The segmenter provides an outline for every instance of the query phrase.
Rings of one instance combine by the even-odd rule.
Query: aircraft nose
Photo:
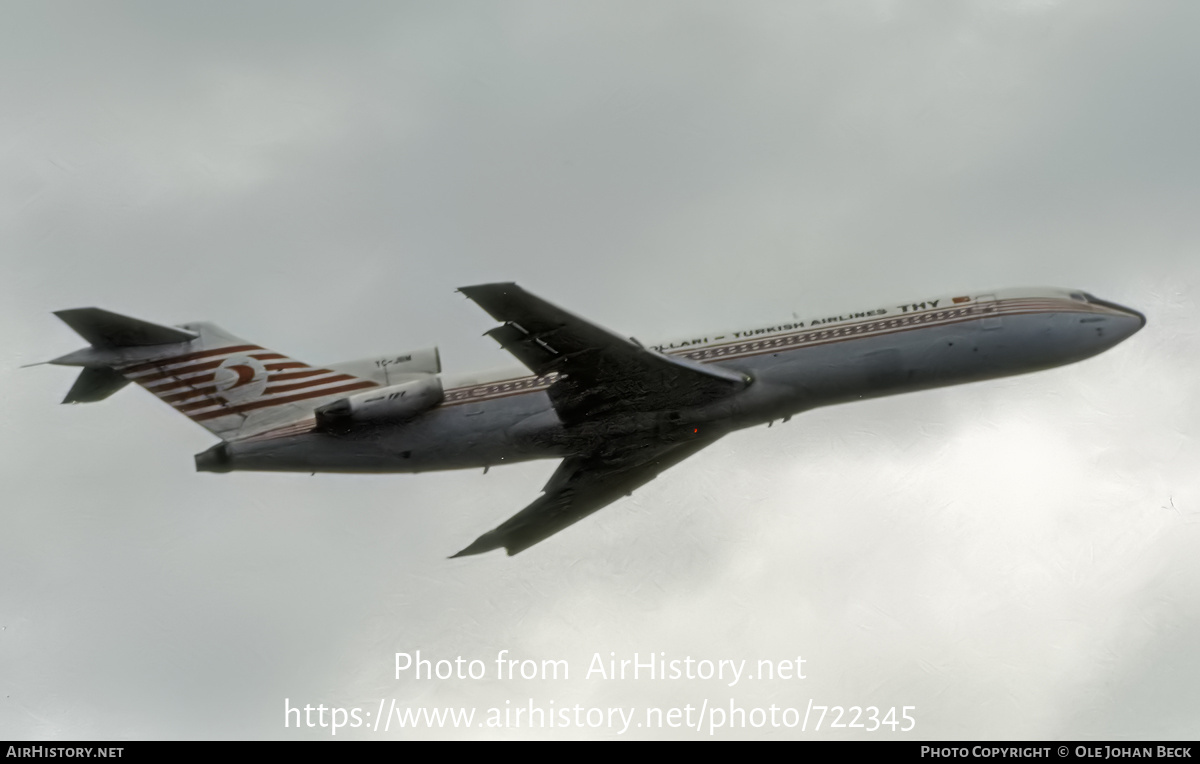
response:
[[[1131,308],[1112,303],[1105,303],[1106,306],[1135,318],[1138,322],[1137,327],[1133,329],[1133,332],[1138,331],[1146,325],[1146,318],[1144,314]]]
[[[1128,308],[1123,309],[1127,311],[1137,318],[1139,322],[1138,329],[1139,330],[1145,326],[1146,322],[1146,318],[1144,314],[1138,311]]]
[[[1119,313],[1129,316],[1137,320],[1137,325],[1130,334],[1138,331],[1146,325],[1146,318],[1144,314],[1131,308],[1108,301],[1097,298],[1089,294],[1087,296],[1089,302],[1100,305],[1113,311]]]

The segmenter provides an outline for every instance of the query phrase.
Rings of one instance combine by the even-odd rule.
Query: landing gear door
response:
[[[995,295],[991,294],[981,295],[976,298],[976,309],[983,316],[982,327],[985,330],[991,330],[1000,328],[1002,326]]]

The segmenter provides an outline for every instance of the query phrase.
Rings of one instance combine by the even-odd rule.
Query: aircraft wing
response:
[[[460,288],[462,292],[504,325],[486,332],[538,376],[559,375],[548,391],[561,420],[568,425],[612,413],[647,412],[700,405],[745,388],[749,381],[740,373],[658,353],[570,313],[524,290],[514,283],[497,283]]]
[[[719,436],[678,443],[657,443],[647,446],[633,446],[613,456],[590,455],[569,457],[563,460],[545,487],[543,495],[504,523],[479,537],[475,542],[452,557],[458,557],[477,554],[503,547],[510,556],[528,548],[639,488],[670,467],[684,460],[717,440]]]

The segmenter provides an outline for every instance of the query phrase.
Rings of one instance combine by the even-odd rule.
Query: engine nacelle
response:
[[[444,393],[440,378],[436,375],[430,375],[392,386],[367,391],[343,398],[315,409],[316,422],[319,429],[337,431],[366,422],[396,422],[414,418],[442,401]]]

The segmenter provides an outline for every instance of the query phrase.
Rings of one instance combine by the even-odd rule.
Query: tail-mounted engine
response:
[[[440,403],[443,398],[443,387],[438,375],[430,375],[399,384],[367,391],[343,398],[318,408],[314,411],[318,429],[333,432],[343,432],[354,426],[370,422],[399,422],[412,419]]]

